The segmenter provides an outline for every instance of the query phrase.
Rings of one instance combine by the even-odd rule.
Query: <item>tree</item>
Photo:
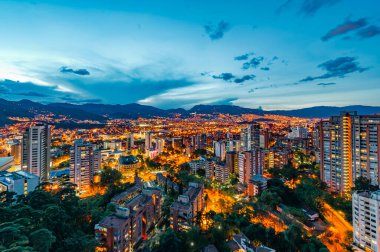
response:
[[[364,190],[373,191],[378,190],[378,187],[371,184],[370,180],[368,178],[361,176],[355,179],[355,185],[353,189],[354,190]]]
[[[118,185],[121,183],[122,175],[120,172],[114,169],[109,168],[105,168],[102,172],[101,175],[101,179],[100,184],[103,186]]]
[[[298,226],[291,224],[285,231],[284,233],[285,239],[289,244],[291,249],[291,251],[296,251],[296,248],[301,244],[302,244],[303,239],[302,238],[303,234],[301,229]]]
[[[271,207],[273,209],[282,202],[282,200],[276,192],[272,192],[268,190],[265,190],[261,195],[259,199],[260,202]]]
[[[158,251],[181,251],[182,245],[183,243],[174,231],[173,229],[169,228],[160,238],[159,246],[154,250]]]
[[[30,234],[30,239],[34,249],[37,251],[42,252],[48,252],[53,243],[55,242],[56,238],[52,233],[51,231],[45,228],[41,229],[39,229],[35,231]]]

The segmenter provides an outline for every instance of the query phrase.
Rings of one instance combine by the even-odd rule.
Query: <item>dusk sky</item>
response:
[[[261,107],[265,109],[289,109],[324,105],[341,106],[357,104],[366,105],[380,105],[380,0],[254,0],[192,1],[138,0],[71,1],[49,0],[42,1],[0,0],[0,98],[15,100],[27,99],[45,103],[56,102],[124,104],[136,102],[161,108],[189,108],[198,104],[230,104],[253,108]]]

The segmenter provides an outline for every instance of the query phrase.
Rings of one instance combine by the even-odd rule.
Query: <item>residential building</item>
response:
[[[265,178],[261,175],[257,174],[258,175],[254,175],[249,181],[248,186],[248,195],[251,196],[255,196],[267,189],[267,179]]]
[[[227,152],[226,155],[226,166],[229,170],[230,173],[238,174],[239,173],[238,158],[238,152],[233,151],[231,152]]]
[[[227,163],[221,162],[217,162],[215,165],[215,171],[214,169],[215,176],[215,180],[219,182],[224,183],[228,182],[230,173],[230,169],[229,168],[226,164]]]
[[[355,112],[343,112],[338,116],[333,116],[327,120],[323,120],[319,123],[320,141],[321,173],[321,179],[326,182],[332,192],[336,192],[350,198],[350,192],[356,178],[363,176],[370,180],[372,185],[379,185],[380,179],[379,173],[380,169],[379,155],[380,141],[379,133],[380,131],[380,115],[366,116],[359,115]]]
[[[290,132],[288,133],[288,137],[289,139],[302,138],[307,138],[308,136],[308,129],[304,127],[296,126],[298,127],[292,127]]]
[[[117,205],[116,213],[106,217],[97,224],[95,226],[95,237],[98,242],[97,251],[121,252],[127,252],[134,251],[134,248],[140,241],[149,239],[150,232],[161,217],[161,203],[162,194],[159,189],[151,188],[144,189],[141,180],[137,176],[135,179],[135,184],[124,192],[112,198],[111,202]]]
[[[203,211],[204,207],[204,186],[198,183],[190,182],[189,186],[183,195],[178,196],[178,199],[171,205],[170,210],[170,217],[171,227],[176,231],[181,230],[185,230],[190,229],[195,222],[198,215]]]
[[[241,147],[244,149],[242,150],[248,151],[254,148],[259,148],[260,146],[260,125],[256,123],[255,124],[251,124],[246,127],[241,129],[241,133],[240,137],[241,143]]]
[[[354,192],[352,196],[353,230],[353,244],[364,251],[369,251],[380,252],[380,229],[379,231],[380,223],[380,190],[374,192],[364,191],[358,192]]]
[[[220,158],[221,161],[224,161],[226,157],[226,146],[225,142],[219,141],[214,141],[213,143],[214,155],[219,158]]]
[[[49,181],[50,163],[51,135],[51,125],[42,125],[32,126],[25,131],[23,135],[22,146],[22,157],[21,166],[22,170],[33,174],[39,177],[41,181]]]
[[[97,146],[91,143],[87,143],[80,139],[81,140],[76,140],[70,150],[70,181],[78,186],[78,191],[84,191],[88,190],[90,186],[93,181],[94,174],[100,170],[101,160],[101,154],[100,150],[97,150]]]

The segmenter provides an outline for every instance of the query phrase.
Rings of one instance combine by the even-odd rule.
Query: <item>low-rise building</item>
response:
[[[265,178],[261,175],[254,175],[250,180],[248,186],[248,195],[251,196],[255,196],[267,189],[267,179]]]
[[[14,192],[18,195],[26,195],[30,192],[34,190],[39,184],[39,177],[33,174],[24,171],[20,171],[12,172],[1,171],[0,174],[0,192],[6,191],[10,192]]]
[[[183,195],[178,196],[178,199],[171,205],[170,210],[170,215],[171,227],[176,231],[181,230],[185,230],[190,228],[196,220],[197,216],[203,211],[204,207],[204,188],[203,184],[196,183],[190,182],[189,186]]]
[[[95,235],[98,242],[97,248],[99,251],[126,252],[133,251],[133,248],[142,240],[149,239],[150,232],[161,217],[161,200],[162,194],[160,190],[155,188],[143,188],[143,184],[139,178],[136,178],[133,186],[132,186],[122,193],[115,196],[111,201],[113,203],[117,205],[117,209],[116,213],[106,217],[95,226]]]
[[[118,170],[123,174],[133,171],[141,166],[141,164],[138,158],[132,155],[128,155],[130,156],[120,156],[118,160]]]

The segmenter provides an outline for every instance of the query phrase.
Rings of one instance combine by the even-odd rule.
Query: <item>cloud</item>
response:
[[[86,75],[90,75],[90,72],[86,69],[77,69],[75,70],[71,68],[65,67],[67,66],[63,66],[60,68],[60,72],[63,73],[72,73],[78,75],[84,76]]]
[[[317,11],[323,7],[327,6],[331,6],[339,2],[341,0],[304,0],[302,5],[300,11],[301,12],[306,15],[314,15]]]
[[[240,78],[235,78],[234,82],[238,84],[242,83],[246,81],[252,80],[257,76],[253,75],[245,75]]]
[[[225,81],[228,82],[233,82],[239,84],[240,84],[246,81],[252,80],[257,76],[253,75],[245,75],[241,77],[237,77],[231,73],[222,73],[219,75],[213,75],[212,78],[216,79],[220,79]]]
[[[316,85],[321,86],[325,86],[323,87],[328,86],[336,85],[336,83],[334,82],[329,82],[327,83],[319,83]]]
[[[324,7],[331,6],[339,2],[341,0],[304,0],[300,1],[294,0],[287,0],[276,10],[276,14],[280,14],[281,13],[285,10],[291,7],[293,3],[300,4],[299,13],[301,13],[305,15],[306,16],[310,16],[314,15],[317,11]]]
[[[9,93],[10,89],[7,87],[3,85],[1,85],[0,88],[0,94],[5,94]]]
[[[355,21],[350,21],[352,20],[348,19],[346,21],[332,29],[325,35],[320,39],[323,41],[327,41],[332,38],[348,33],[352,31],[357,30],[361,28],[366,26],[368,23],[367,19],[363,18],[362,18]],[[364,36],[368,32],[363,32]],[[369,33],[371,32],[370,30]]]
[[[28,96],[33,97],[50,97],[47,95],[42,93],[31,91],[27,92],[19,93],[13,93],[16,95]]]
[[[223,38],[225,32],[226,32],[230,29],[230,25],[226,22],[224,21],[220,21],[218,24],[214,25],[215,24],[210,24],[204,25],[204,28],[206,33],[212,41],[213,40],[217,40]]]
[[[235,57],[234,60],[239,61],[248,60],[250,56],[254,55],[253,51],[252,53],[248,53],[238,56]]]
[[[256,68],[261,64],[264,59],[264,58],[260,56],[261,57],[255,57],[253,58],[249,61],[244,63],[242,67],[243,70],[246,70],[250,68]]]
[[[215,101],[217,102],[208,103],[211,105],[229,105],[233,104],[233,102],[238,100],[238,98],[236,97],[232,98],[228,98],[221,100]]]
[[[213,75],[212,78],[217,79],[221,79],[225,81],[230,81],[236,78],[235,77],[232,73],[223,73],[219,75]]]
[[[366,38],[370,38],[375,36],[380,35],[380,27],[373,25],[371,25],[357,32],[357,34],[360,38],[364,39]]]
[[[60,99],[67,102],[72,103],[100,103],[103,101],[100,99],[80,99],[74,98],[68,95],[66,96],[60,98]]]
[[[335,77],[342,78],[346,77],[347,74],[357,72],[361,73],[362,72],[367,70],[369,68],[365,68],[361,67],[354,57],[340,57],[335,59],[327,61],[317,66],[319,68],[326,71],[326,73],[322,75],[313,77],[309,76],[299,81],[302,82],[307,82],[319,79],[327,79]]]

